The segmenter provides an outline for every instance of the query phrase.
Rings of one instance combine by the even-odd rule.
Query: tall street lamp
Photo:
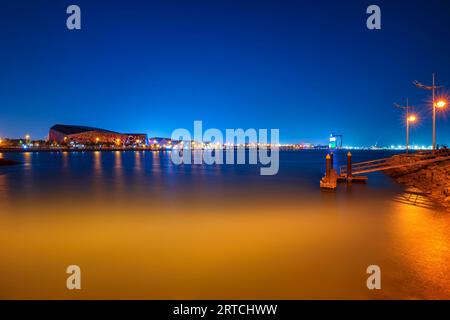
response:
[[[409,135],[410,123],[412,123],[416,122],[417,118],[415,115],[412,115],[407,117],[407,122],[406,143],[406,153],[410,152],[409,151]]]
[[[415,121],[415,115],[411,117],[410,118],[409,113],[411,107],[409,104],[409,98],[407,98],[406,101],[406,105],[404,106],[398,104],[394,104],[394,106],[398,108],[403,109],[406,111],[407,128],[406,135],[406,153],[408,153],[408,152],[409,146],[408,148],[409,142],[409,125],[410,119],[414,118],[414,120],[411,121],[413,122]]]
[[[435,99],[435,90],[439,88],[442,88],[442,86],[436,86],[435,78],[435,74],[433,72],[432,77],[432,86],[427,86],[417,81],[414,81],[413,84],[417,87],[426,90],[431,90],[432,92],[432,98],[433,118],[433,128],[432,143],[433,153],[435,152],[436,148],[436,108],[441,108],[445,107],[445,104],[442,105],[441,101],[439,101],[441,107],[437,106]]]

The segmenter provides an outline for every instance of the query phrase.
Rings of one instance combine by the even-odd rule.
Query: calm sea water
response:
[[[324,192],[319,189],[319,181],[324,171],[326,151],[286,151],[280,153],[280,168],[277,176],[259,176],[259,167],[250,165],[173,165],[167,152],[117,152],[46,153],[3,153],[2,157],[20,161],[22,165],[0,168],[0,298],[280,298],[291,299],[314,298],[450,298],[450,216],[426,198],[413,194],[382,173],[370,174],[367,185],[340,185],[336,192]],[[65,290],[65,268],[70,264],[79,264],[83,271],[85,285],[79,293]],[[366,285],[366,267],[374,263],[382,268],[383,287],[381,291],[368,291]],[[387,157],[394,153],[382,151],[355,151],[352,156],[355,162]],[[346,164],[345,152],[335,155],[335,165]]]
[[[168,152],[113,152],[84,152],[72,153],[64,152],[4,153],[3,157],[21,162],[23,165],[1,168],[1,195],[11,200],[23,199],[44,196],[53,191],[77,193],[87,195],[99,191],[107,195],[116,191],[126,189],[126,194],[138,192],[150,197],[167,197],[194,192],[201,197],[205,194],[237,191],[242,192],[257,190],[276,192],[308,193],[319,194],[318,183],[324,173],[326,151],[286,151],[280,153],[280,166],[278,174],[274,176],[261,176],[257,165],[173,165]],[[395,195],[404,189],[383,174],[375,174],[370,177],[370,185],[361,187],[357,185],[354,189],[369,189],[376,192],[386,192],[390,195]],[[355,162],[392,156],[394,152],[376,151],[355,151],[353,157]],[[346,152],[339,152],[335,158],[335,166],[346,165]],[[361,196],[366,192],[362,191]]]

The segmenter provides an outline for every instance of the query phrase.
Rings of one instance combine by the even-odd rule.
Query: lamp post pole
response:
[[[432,94],[433,112],[433,134],[432,139],[433,137],[432,146],[433,152],[435,152],[436,148],[436,112],[435,93],[435,87],[436,89],[435,82],[435,75],[433,72],[432,79]]]
[[[433,117],[432,115],[433,121],[433,126],[432,131],[433,129],[432,136],[432,149],[434,154],[436,150],[436,109],[437,105],[435,99],[436,101],[436,95],[435,90],[439,88],[442,88],[442,86],[436,86],[435,73],[433,73],[432,76],[432,86],[428,86],[421,83],[417,81],[412,82],[417,87],[426,90],[431,90],[432,92],[432,109]]]
[[[407,126],[406,141],[406,153],[409,153],[409,129],[410,123],[409,118],[408,116],[406,123],[407,121],[407,125],[406,128]]]
[[[410,108],[409,103],[409,98],[407,98],[406,101],[406,105],[404,106],[402,106],[398,104],[394,104],[394,106],[398,108],[403,109],[406,111],[406,119],[407,123],[406,128],[406,153],[410,152],[409,151],[409,113]]]
[[[408,116],[407,120],[406,118],[407,123],[407,127],[406,144],[406,148],[408,154],[409,148],[409,135],[410,123],[412,123],[416,122],[417,118],[415,115],[410,115],[412,116]]]

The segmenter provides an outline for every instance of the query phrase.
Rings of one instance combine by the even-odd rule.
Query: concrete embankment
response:
[[[409,161],[418,161],[417,165],[415,165],[389,170],[385,172],[396,180],[396,181],[409,187],[413,187],[419,189],[429,197],[437,201],[446,208],[450,208],[450,160],[427,163],[420,163],[420,157],[410,157],[409,157]],[[404,157],[408,157],[409,156],[396,156],[391,159],[393,163],[405,161]]]

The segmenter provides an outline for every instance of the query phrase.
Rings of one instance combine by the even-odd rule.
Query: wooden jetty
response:
[[[326,171],[325,175],[320,182],[320,187],[324,189],[336,190],[338,182],[357,183],[364,183],[369,179],[365,176],[361,176],[361,174],[404,168],[427,165],[433,163],[450,160],[450,150],[448,149],[438,150],[438,151],[413,154],[399,155],[388,158],[378,159],[370,161],[356,163],[352,164],[352,154],[348,151],[347,158],[347,165],[341,166],[339,169],[339,175],[333,167],[333,153],[328,154],[326,157]]]
[[[352,154],[348,151],[347,158],[347,164],[343,173],[341,167],[339,175],[333,167],[334,155],[335,154],[331,153],[326,156],[326,171],[325,176],[321,179],[320,184],[321,189],[336,190],[338,182],[357,183],[365,183],[368,178],[364,176],[354,176],[352,168]]]
[[[415,166],[425,165],[442,161],[450,160],[450,150],[446,149],[433,152],[426,152],[415,154],[410,154],[398,155],[393,157],[380,159],[364,162],[356,163],[352,165],[353,174],[355,175],[374,172],[380,171],[384,171],[393,169],[404,168]],[[347,168],[341,165],[340,170],[341,175],[345,175],[347,172]]]

